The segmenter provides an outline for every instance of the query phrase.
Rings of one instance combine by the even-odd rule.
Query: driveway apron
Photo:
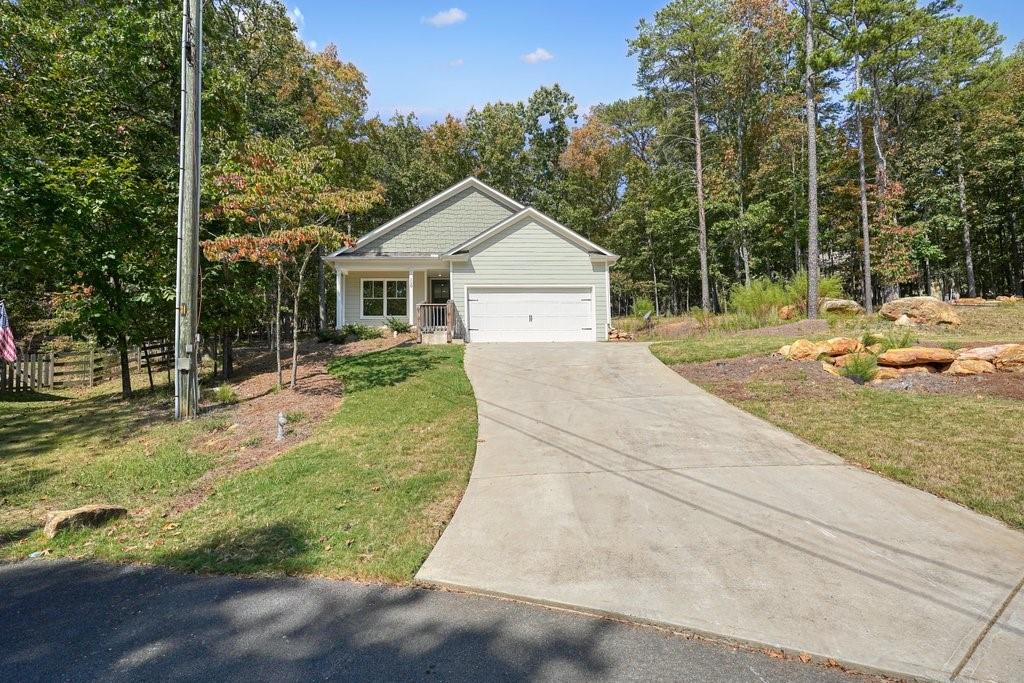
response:
[[[480,433],[473,474],[460,508],[416,577],[421,582],[581,609],[832,659],[864,669],[937,680],[1024,681],[1024,535],[995,520],[853,466],[697,388],[660,363],[640,344],[475,344],[467,347],[465,366],[478,400]]]

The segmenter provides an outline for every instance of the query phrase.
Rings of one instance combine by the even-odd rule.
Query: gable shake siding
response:
[[[464,326],[466,318],[466,287],[475,285],[512,286],[532,286],[548,285],[594,287],[594,304],[596,315],[595,340],[606,340],[609,321],[607,313],[606,264],[592,264],[589,253],[529,218],[522,223],[511,226],[475,249],[467,262],[453,262],[451,266],[451,292],[457,311],[460,327]]]
[[[512,211],[474,188],[468,188],[462,192],[431,208],[399,227],[356,249],[353,254],[363,256],[382,254],[396,255],[407,254],[440,254],[478,235],[488,228],[509,217]]]

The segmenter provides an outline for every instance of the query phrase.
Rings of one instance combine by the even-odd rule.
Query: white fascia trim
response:
[[[345,247],[331,254],[331,256],[337,256],[358,249],[360,245],[365,244],[372,241],[412,218],[468,188],[473,187],[515,211],[521,210],[523,205],[474,177],[469,177],[416,206],[363,236],[352,247]]]
[[[516,213],[468,241],[455,247],[440,258],[445,259],[458,259],[462,254],[457,252],[469,252],[476,246],[524,219],[531,219],[558,233],[567,239],[603,258],[619,258],[606,250],[532,207],[527,207]]]

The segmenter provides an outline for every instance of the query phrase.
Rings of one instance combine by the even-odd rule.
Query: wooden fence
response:
[[[82,352],[51,354],[42,353],[22,354],[12,363],[0,362],[0,393],[89,386],[114,379],[120,375],[120,356],[116,349],[91,349]],[[128,357],[130,367],[136,370],[147,370],[150,386],[153,386],[153,371],[166,371],[170,379],[173,356],[173,343],[166,341],[148,341],[129,349]]]

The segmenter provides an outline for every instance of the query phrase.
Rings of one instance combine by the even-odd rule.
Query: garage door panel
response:
[[[525,288],[473,288],[468,291],[469,340],[478,342],[497,341],[594,341],[594,321],[593,296],[590,288]]]

